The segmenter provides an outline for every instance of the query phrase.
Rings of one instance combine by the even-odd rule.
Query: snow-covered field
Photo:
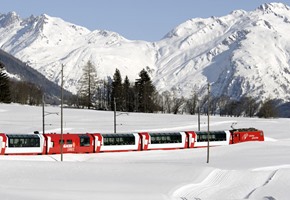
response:
[[[236,128],[243,127],[254,127],[264,130],[266,142],[252,142],[220,147],[210,148],[210,163],[206,163],[206,149],[194,149],[163,151],[87,154],[76,155],[70,154],[64,154],[64,162],[59,162],[61,155],[45,156],[0,156],[0,200],[12,200],[81,199],[98,199],[102,200],[111,199],[125,200],[132,199],[160,200],[164,199],[171,200],[202,200],[215,199],[219,200],[232,199],[288,200],[290,196],[290,136],[289,125],[290,119],[269,119],[231,118],[212,116],[210,120],[210,130],[230,129],[232,123],[237,122]],[[146,114],[130,113],[117,116],[117,132],[129,132],[141,130],[169,131],[184,130],[197,130],[197,116],[160,114]],[[31,133],[37,130],[42,132],[42,108],[26,106],[0,104],[0,132],[11,133]],[[64,132],[76,133],[81,132],[113,132],[113,113],[88,110],[64,109]],[[46,132],[60,132],[60,116],[55,114],[45,116]],[[201,124],[202,130],[207,130],[207,117],[202,115]],[[45,107],[46,112],[60,112],[59,107]]]

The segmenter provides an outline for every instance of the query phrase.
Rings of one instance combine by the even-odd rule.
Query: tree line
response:
[[[270,99],[260,102],[251,97],[243,97],[237,101],[227,96],[215,97],[211,97],[208,105],[209,99],[207,95],[200,97],[194,92],[190,98],[179,97],[172,91],[167,91],[160,93],[157,92],[152,82],[148,72],[144,69],[140,71],[139,76],[134,82],[130,82],[127,75],[123,81],[120,71],[116,69],[112,79],[110,76],[107,80],[99,80],[95,69],[92,63],[88,62],[83,69],[83,74],[80,80],[78,92],[74,106],[79,107],[83,107],[92,108],[100,110],[114,110],[128,112],[151,112],[174,113],[172,114],[182,113],[195,114],[199,112],[202,113],[208,113],[208,108],[210,114],[215,115],[237,117],[243,116],[248,117],[253,117],[255,116],[268,118],[278,116],[276,100]]]
[[[155,112],[166,113],[172,113],[176,114],[181,113],[195,114],[199,112],[207,114],[209,109],[209,114],[216,115],[241,117],[239,116],[251,117],[255,116],[268,118],[278,116],[277,109],[277,102],[272,99],[268,99],[262,102],[257,102],[253,97],[243,97],[238,100],[234,100],[227,96],[213,97],[209,99],[207,95],[201,97],[194,92],[190,98],[179,97],[172,91],[166,91],[159,94],[152,83],[149,73],[144,69],[141,70],[137,79],[132,83],[127,76],[123,79],[120,72],[117,68],[112,77],[107,77],[107,79],[99,79],[96,69],[89,60],[83,68],[83,73],[79,81],[77,94],[65,100],[65,103],[73,107],[103,110],[113,110],[125,112],[140,112],[151,113]],[[0,62],[0,102],[8,103],[12,102],[33,105],[40,105],[42,102],[43,90],[32,83],[13,80],[8,77],[4,69],[4,64]]]
[[[27,82],[23,81],[19,81],[12,79],[10,79],[5,71],[5,66],[1,61],[0,63],[0,102],[7,103],[11,103],[11,102],[23,104],[33,105],[37,105],[41,104],[42,100],[42,95],[43,93],[41,89],[34,84]]]
[[[106,79],[98,79],[97,73],[94,67],[90,61],[83,67],[83,74],[80,79],[78,87],[78,91],[76,97],[74,98],[73,105],[77,107],[84,108],[92,108],[100,110],[114,110],[128,112],[156,112],[160,110],[156,101],[158,94],[154,86],[148,73],[145,69],[141,70],[139,74],[139,78],[132,84],[127,75],[123,81],[120,71],[116,68],[113,78],[109,77],[105,80]]]

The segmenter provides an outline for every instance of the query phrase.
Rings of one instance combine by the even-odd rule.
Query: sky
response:
[[[229,14],[231,11],[241,9],[247,11],[252,11],[262,4],[274,2],[276,0],[250,0],[246,1],[230,0],[141,0],[54,0],[44,1],[42,0],[0,0],[0,14],[6,14],[11,11],[15,11],[22,19],[32,15],[37,16],[42,14],[46,14],[52,17],[58,17],[68,22],[85,27],[91,30],[105,30],[117,32],[124,37],[131,40],[143,40],[152,42],[160,40],[173,28],[189,19],[198,17],[205,18],[213,16],[219,17]],[[280,0],[279,2],[290,5],[290,0]]]

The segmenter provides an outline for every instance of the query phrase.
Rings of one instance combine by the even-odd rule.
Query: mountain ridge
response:
[[[246,96],[251,96],[260,100],[268,98],[277,98],[290,101],[290,93],[287,87],[290,82],[290,38],[287,34],[290,30],[290,7],[281,3],[263,4],[253,11],[236,10],[223,17],[197,18],[190,19],[179,25],[166,34],[160,41],[150,42],[139,40],[128,40],[117,33],[104,30],[91,31],[87,29],[44,14],[38,17],[33,16],[23,20],[14,12],[4,15],[0,15],[0,34],[4,37],[0,38],[0,48],[27,63],[53,81],[60,84],[60,72],[61,64],[65,64],[65,88],[73,92],[77,91],[77,84],[82,72],[82,68],[89,60],[95,65],[100,78],[112,75],[117,67],[123,76],[127,75],[132,82],[138,77],[138,73],[144,68],[149,69],[154,84],[160,92],[168,90],[179,96],[190,96],[194,92],[204,96],[206,92],[207,82],[211,83],[211,89],[214,96],[226,95],[236,99]]]
[[[9,77],[13,79],[18,81],[20,80],[22,81],[31,83],[40,88],[43,92],[45,99],[46,102],[49,103],[57,104],[60,100],[61,91],[61,87],[45,78],[44,75],[43,75],[36,70],[30,67],[16,58],[0,49],[0,60],[5,66],[5,70]],[[63,92],[65,97],[69,97],[73,95],[68,91],[64,90]]]

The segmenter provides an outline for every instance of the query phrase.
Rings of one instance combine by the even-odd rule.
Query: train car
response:
[[[5,155],[32,155],[45,154],[45,139],[43,135],[37,134],[5,134],[1,133],[0,136],[0,154]]]
[[[241,143],[241,142],[254,141],[264,141],[264,134],[262,130],[258,130],[254,128],[242,128],[240,129],[236,129],[230,130],[231,136],[230,144]]]
[[[184,132],[179,132],[157,133],[141,132],[143,133],[139,133],[142,139],[142,150],[158,150],[177,149],[188,148],[189,146],[188,139],[188,135]]]
[[[69,133],[71,134],[63,134],[63,153],[93,153],[94,151],[94,139],[93,135],[89,134],[73,134]],[[46,139],[46,148],[47,146],[46,154],[57,154],[61,153],[61,134],[56,134],[52,133],[50,134],[44,134],[44,135]]]
[[[195,137],[196,139],[194,144],[194,148],[205,147],[208,145],[208,135],[209,137],[209,144],[210,146],[214,146],[229,145],[230,143],[230,139],[231,133],[228,131],[210,131],[208,134],[208,131],[197,131],[196,133],[195,131],[196,137]]]
[[[141,146],[141,138],[140,138],[138,133],[127,133],[119,134],[113,133],[115,134],[92,134],[94,137],[95,144],[94,145],[94,152],[114,152],[133,151],[140,151],[142,147]]]

